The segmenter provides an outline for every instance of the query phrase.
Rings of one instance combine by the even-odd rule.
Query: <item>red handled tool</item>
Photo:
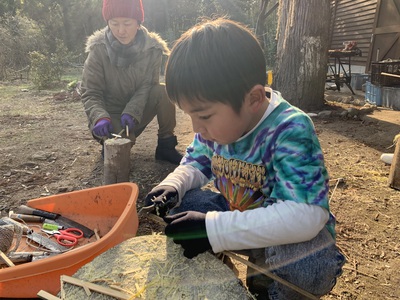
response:
[[[77,228],[68,228],[64,230],[48,230],[42,229],[42,231],[49,234],[54,236],[57,240],[58,244],[59,244],[66,247],[70,247],[74,246],[78,243],[78,239],[82,238],[83,236],[83,231]]]

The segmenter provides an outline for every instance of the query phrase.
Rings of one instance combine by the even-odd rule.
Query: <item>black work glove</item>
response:
[[[187,211],[180,213],[164,217],[164,221],[168,224],[165,228],[165,234],[169,237],[171,237],[176,244],[180,244],[184,249],[184,256],[191,259],[199,254],[211,249],[211,246],[207,235],[205,219],[206,218],[206,214],[194,211]]]
[[[145,205],[146,207],[150,206],[154,204],[154,209],[152,212],[160,216],[160,217],[164,217],[168,212],[172,208],[178,203],[178,195],[177,191],[174,187],[165,185],[166,186],[158,186],[152,189],[147,195],[145,199]]]

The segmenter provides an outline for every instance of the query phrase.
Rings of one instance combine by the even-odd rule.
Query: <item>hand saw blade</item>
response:
[[[29,239],[46,248],[52,251],[59,252],[64,252],[70,249],[66,247],[65,247],[42,235],[35,232],[33,232],[26,235],[28,239]]]

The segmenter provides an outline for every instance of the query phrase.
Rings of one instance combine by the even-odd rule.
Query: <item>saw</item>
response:
[[[26,235],[27,239],[31,240],[40,245],[54,252],[64,252],[69,250],[69,248],[63,246],[43,235],[35,232],[31,232]]]

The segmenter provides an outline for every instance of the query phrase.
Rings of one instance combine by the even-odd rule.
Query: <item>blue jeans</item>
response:
[[[345,258],[336,246],[335,241],[325,227],[316,237],[309,241],[298,243],[274,246],[263,249],[255,249],[251,250],[237,251],[238,253],[248,255],[249,259],[261,267],[266,269],[283,279],[317,296],[321,296],[327,294],[333,288],[336,283],[336,279],[341,275],[343,266],[345,262]],[[208,190],[194,189],[186,193],[180,206],[172,209],[169,214],[174,214],[185,211],[192,210],[205,213],[209,211],[225,211],[229,210],[229,205],[224,197],[218,193]],[[297,300],[308,299],[290,288],[276,281],[270,281],[265,287],[265,292],[269,295],[269,299],[290,300],[295,299]]]

